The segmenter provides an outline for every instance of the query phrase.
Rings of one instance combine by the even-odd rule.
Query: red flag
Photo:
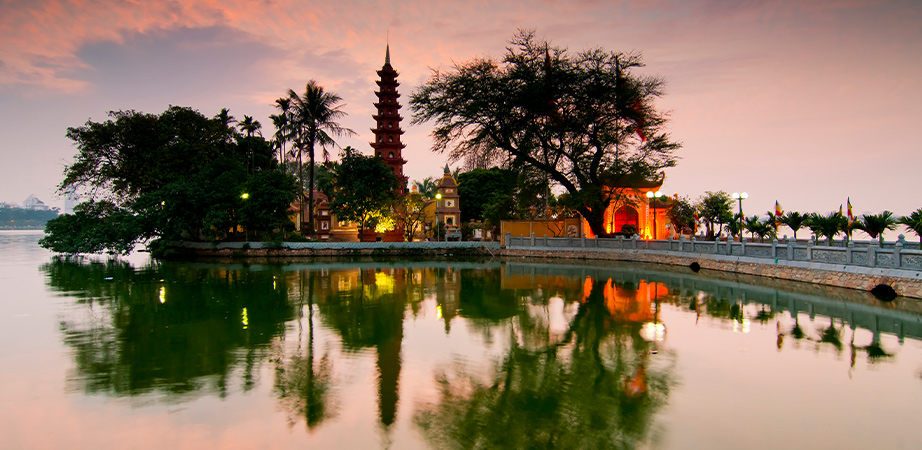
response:
[[[781,208],[779,203],[776,199],[775,208],[775,216],[780,218],[783,214],[782,208]]]

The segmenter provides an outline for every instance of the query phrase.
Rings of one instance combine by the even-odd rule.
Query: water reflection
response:
[[[897,301],[880,308],[874,299],[834,292],[823,296],[811,287],[782,289],[696,274],[629,267],[570,266],[530,263],[395,263],[359,261],[277,265],[162,263],[136,268],[121,262],[56,258],[41,267],[50,288],[71,300],[60,321],[60,332],[74,362],[66,381],[69,391],[120,397],[154,394],[169,402],[186,401],[210,394],[229,399],[239,392],[255,391],[262,384],[268,398],[290,427],[302,424],[314,437],[334,423],[352,423],[366,411],[374,417],[356,434],[373,430],[389,445],[425,438],[425,445],[438,448],[631,448],[656,446],[676,423],[662,419],[677,388],[685,383],[678,361],[692,343],[670,341],[670,333],[704,326],[740,336],[762,332],[769,336],[768,353],[808,351],[836,355],[850,375],[863,359],[871,366],[895,361],[904,338],[922,339],[919,303]],[[465,339],[450,351],[420,351],[434,336],[414,329],[418,322],[431,322],[441,345]],[[353,397],[366,379],[369,390],[359,402]]]
[[[505,272],[501,291],[523,300],[508,328],[510,347],[489,372],[481,375],[462,365],[447,366],[437,376],[438,400],[421,405],[414,419],[434,448],[634,448],[650,442],[654,435],[654,414],[664,406],[674,379],[672,354],[657,350],[656,332],[651,340],[642,338],[646,323],[656,324],[656,296],[668,292],[663,285],[648,283],[617,283],[609,277],[587,278]],[[484,307],[505,310],[504,296],[483,296]]]
[[[61,320],[59,325],[65,344],[72,348],[77,370],[68,377],[68,389],[119,396],[131,396],[157,391],[170,394],[217,393],[224,396],[232,379],[245,391],[253,387],[258,365],[265,362],[268,344],[282,333],[285,322],[293,318],[293,309],[287,300],[286,284],[277,282],[282,274],[278,271],[258,272],[217,268],[201,268],[189,265],[169,263],[157,264],[137,270],[126,263],[113,260],[103,262],[56,258],[42,267],[53,290],[74,298],[81,307]]]

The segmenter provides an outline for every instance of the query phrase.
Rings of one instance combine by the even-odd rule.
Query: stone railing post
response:
[[[507,232],[506,235],[505,241],[506,247],[509,247],[511,245],[511,241],[512,237],[511,232]]]
[[[787,259],[793,261],[795,257],[795,247],[797,242],[795,238],[792,237],[788,239],[787,244]]]
[[[877,251],[877,242],[875,241],[868,246],[867,251],[867,255],[868,260],[867,262],[870,267],[876,267],[877,263],[877,259],[876,255]]]
[[[586,240],[585,233],[580,233],[580,246],[583,248],[587,247],[586,246]]]
[[[772,257],[773,258],[777,260],[778,258],[778,239],[773,237],[772,242],[772,249],[771,253]]]
[[[530,238],[530,244],[533,248],[535,245],[535,234],[533,233],[531,233]]]
[[[742,256],[746,256],[746,247],[747,239],[744,235],[743,237],[741,232],[740,243],[741,241],[741,252]]]
[[[685,238],[684,234],[681,234],[679,238],[679,252],[684,252],[685,250]]]
[[[807,243],[807,261],[812,261],[813,259],[813,249],[814,245],[813,240],[809,240]]]
[[[902,234],[900,234],[897,241],[894,246],[893,257],[893,267],[897,268],[901,268],[901,253],[904,246],[905,240],[905,236]]]
[[[849,240],[846,246],[846,264],[852,264],[853,259],[853,255],[854,243],[852,240]]]

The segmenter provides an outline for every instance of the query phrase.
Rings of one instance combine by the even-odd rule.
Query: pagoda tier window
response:
[[[388,142],[392,142],[390,143],[394,142],[393,139],[393,137],[391,136],[388,137]]]
[[[388,157],[390,158],[394,158],[394,154],[393,152],[389,152]]]

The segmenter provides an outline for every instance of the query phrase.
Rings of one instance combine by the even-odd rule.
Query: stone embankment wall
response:
[[[275,258],[308,257],[399,256],[403,257],[492,256],[500,250],[499,242],[425,242],[401,243],[377,242],[363,243],[359,242],[305,243],[286,242],[273,244],[264,242],[231,242],[218,244],[185,242],[171,245],[167,256],[188,257],[244,257]]]
[[[703,269],[731,272],[868,291],[880,284],[891,286],[899,295],[916,298],[922,298],[922,273],[898,269],[876,268],[827,264],[814,262],[771,260],[746,257],[711,254],[697,254],[693,255],[674,252],[662,251],[595,249],[506,248],[499,254],[512,258],[556,258],[631,261],[686,266],[696,263]]]

